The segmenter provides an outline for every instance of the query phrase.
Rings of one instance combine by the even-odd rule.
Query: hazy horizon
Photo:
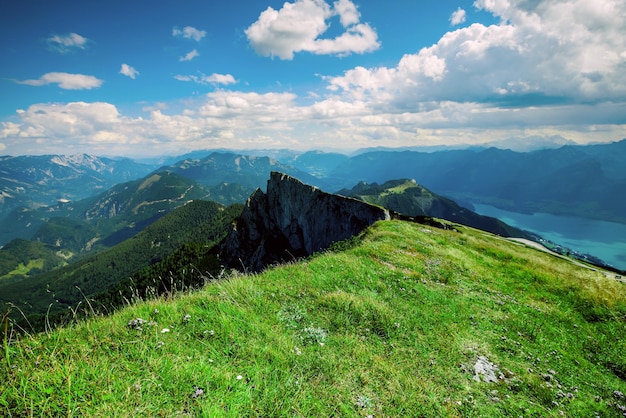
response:
[[[625,139],[606,142],[598,142],[586,144],[580,144],[573,142],[562,143],[554,142],[546,142],[539,144],[530,144],[516,143],[512,144],[506,140],[492,143],[479,144],[435,145],[392,147],[375,146],[356,149],[340,149],[326,148],[294,149],[281,147],[271,148],[211,148],[190,150],[186,151],[182,150],[178,153],[169,153],[149,155],[127,155],[102,153],[98,154],[88,152],[56,153],[52,154],[44,152],[38,153],[13,155],[0,153],[0,157],[28,157],[61,156],[70,157],[84,155],[88,155],[100,158],[120,159],[125,158],[138,161],[147,160],[155,160],[182,157],[190,154],[201,153],[223,152],[254,156],[263,156],[274,157],[282,153],[292,155],[318,152],[332,154],[340,154],[350,157],[373,151],[412,151],[428,153],[442,151],[496,148],[502,150],[524,153],[552,149],[556,149],[566,146],[582,146],[607,145],[624,141]]]

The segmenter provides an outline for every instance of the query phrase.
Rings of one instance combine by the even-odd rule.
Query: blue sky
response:
[[[102,155],[152,156],[215,148],[247,149],[271,148],[352,150],[367,147],[396,147],[494,143],[504,140],[522,147],[538,146],[547,141],[585,143],[618,141],[626,137],[626,4],[621,0],[399,0],[384,2],[377,0],[242,0],[231,2],[185,0],[176,2],[134,1],[26,1],[1,2],[0,21],[0,154],[90,153]]]

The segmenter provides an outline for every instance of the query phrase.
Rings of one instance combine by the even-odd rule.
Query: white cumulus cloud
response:
[[[142,116],[125,116],[113,104],[81,102],[33,105],[0,124],[0,139],[6,152],[17,154],[55,152],[60,148],[106,154],[142,155],[214,148],[335,148],[352,149],[376,145],[385,146],[485,144],[510,138],[541,142],[543,138],[555,138],[582,143],[616,141],[626,136],[626,2],[615,0],[476,0],[474,6],[495,16],[499,22],[488,26],[476,23],[444,33],[436,43],[402,56],[395,65],[374,67],[360,66],[322,77],[327,89],[299,97],[291,92],[256,93],[223,89],[238,82],[231,74],[175,75],[178,80],[217,87],[211,93],[176,103],[146,105]],[[261,53],[287,59],[299,51],[339,54],[355,41],[347,38],[362,23],[356,7],[348,0],[329,4],[320,0],[286,2],[280,10],[266,9],[256,23],[268,20],[264,26],[267,43],[254,46]],[[97,87],[101,81],[64,73],[49,73],[38,79],[21,82],[33,85],[56,83],[63,88]],[[343,23],[344,32],[325,45],[320,38],[333,16]],[[344,37],[345,46],[336,41]],[[246,35],[252,37],[252,25]],[[311,22],[313,29],[302,24]]]
[[[186,55],[179,57],[179,61],[183,62],[186,61],[190,61],[200,55],[196,49],[193,49],[193,50],[187,53]]]
[[[487,26],[477,23],[445,34],[437,43],[414,54],[406,54],[395,67],[351,69],[340,76],[328,78],[330,90],[361,97],[367,93],[372,99],[387,100],[401,107],[419,106],[420,101],[469,101],[499,103],[514,105],[544,105],[556,102],[585,102],[601,100],[626,100],[626,3],[613,0],[597,0],[592,3],[584,0],[542,1],[529,2],[521,0],[477,0],[474,5],[502,19],[499,24]]]
[[[201,73],[199,76],[195,75],[177,75],[173,77],[180,81],[187,81],[194,82],[200,84],[225,85],[233,84],[236,83],[236,79],[230,74],[222,74],[214,73],[210,75],[206,75]]]
[[[347,26],[358,24],[360,20],[360,14],[357,9],[356,5],[349,0],[339,0],[334,3],[334,8],[336,12],[340,17],[340,21],[343,27],[349,27]]]
[[[206,31],[197,29],[191,26],[187,26],[182,29],[176,28],[178,27],[173,28],[172,33],[173,36],[181,38],[188,39],[196,41],[199,41],[206,36]]]
[[[459,7],[456,11],[452,13],[449,20],[451,24],[451,25],[456,26],[461,24],[465,22],[466,20],[466,10],[462,9]]]
[[[374,51],[380,47],[376,31],[367,23],[360,23],[360,14],[356,6],[349,0],[340,0],[335,2],[332,7],[323,0],[297,0],[293,3],[286,2],[280,10],[276,10],[271,7],[262,12],[257,20],[244,31],[250,43],[257,53],[286,60],[292,60],[295,53],[304,51],[316,54],[332,54],[342,56],[354,53],[364,53]],[[334,38],[319,38],[329,29],[328,20],[334,16],[338,16],[345,32]]]
[[[24,80],[16,80],[16,83],[34,86],[41,86],[51,84],[58,84],[59,88],[70,90],[78,90],[98,88],[103,84],[103,81],[93,76],[80,74],[73,74],[62,72],[51,72],[43,75],[38,79]]]
[[[78,34],[74,33],[70,33],[65,35],[52,35],[46,40],[51,49],[55,50],[61,53],[67,53],[77,49],[86,49],[88,43],[88,39]]]
[[[131,79],[135,79],[138,74],[139,76],[139,71],[132,67],[127,64],[123,63],[119,72],[121,74],[131,78]]]

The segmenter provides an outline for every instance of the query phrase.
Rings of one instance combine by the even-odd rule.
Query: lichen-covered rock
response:
[[[247,271],[259,271],[271,264],[295,259],[327,248],[335,242],[347,239],[357,234],[378,220],[390,219],[390,214],[386,209],[353,199],[333,194],[326,193],[315,187],[306,185],[293,177],[272,171],[265,194],[259,188],[250,196],[242,213],[227,236],[220,245],[219,252],[223,263],[229,267]]]

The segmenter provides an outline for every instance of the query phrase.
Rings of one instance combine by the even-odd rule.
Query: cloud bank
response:
[[[303,98],[292,92],[270,92],[230,91],[238,82],[232,74],[174,75],[177,80],[213,86],[216,91],[177,104],[175,112],[154,106],[140,116],[127,116],[109,102],[77,102],[33,105],[18,111],[15,118],[0,125],[0,139],[8,151],[18,147],[28,153],[52,152],[61,142],[66,149],[113,154],[140,155],[222,147],[235,148],[278,147],[300,149],[453,144],[486,144],[510,138],[534,140],[557,137],[582,143],[592,140],[604,142],[626,138],[626,3],[618,0],[570,0],[548,1],[508,0],[475,0],[475,7],[498,18],[500,22],[489,26],[471,22],[446,33],[434,44],[403,56],[394,65],[350,68],[342,73],[322,75],[323,90]],[[341,54],[362,51],[350,36],[362,25],[359,11],[350,0],[334,2],[332,6],[321,0],[300,0],[286,4],[279,10],[268,8],[245,32],[258,54],[292,60],[297,52]],[[99,87],[103,80],[79,74],[49,73],[35,80],[20,81],[35,86],[55,83],[64,89],[85,89]],[[338,17],[345,32],[334,39],[322,39],[331,16]],[[450,24],[461,21],[460,15],[451,14]]]
[[[358,67],[347,71],[342,75],[328,78],[330,90],[355,98],[367,98],[400,108],[413,108],[415,103],[450,101],[457,102],[478,102],[510,106],[543,106],[548,104],[587,103],[612,100],[621,101],[626,97],[626,4],[618,1],[604,0],[590,2],[583,0],[555,1],[476,0],[475,6],[500,18],[501,24],[488,26],[476,23],[445,34],[437,43],[414,54],[406,54],[395,67],[367,68]]]

